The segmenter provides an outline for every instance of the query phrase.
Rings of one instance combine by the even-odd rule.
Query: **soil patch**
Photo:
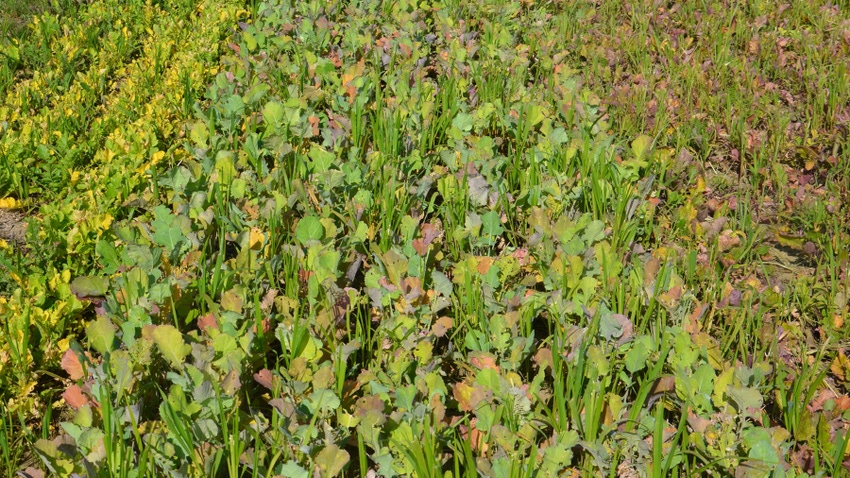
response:
[[[0,239],[16,245],[21,245],[25,244],[27,225],[25,221],[26,215],[21,212],[7,209],[0,209]]]

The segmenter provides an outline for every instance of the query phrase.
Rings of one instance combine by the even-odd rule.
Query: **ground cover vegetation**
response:
[[[850,372],[847,354],[848,240],[850,11],[827,2],[496,2],[486,1],[382,2],[199,0],[91,0],[0,9],[0,205],[14,225],[0,228],[0,472],[5,476],[75,476],[694,476],[842,476],[847,474]]]

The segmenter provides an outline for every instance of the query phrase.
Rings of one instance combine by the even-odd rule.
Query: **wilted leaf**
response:
[[[833,361],[830,367],[830,371],[841,381],[845,381],[850,370],[850,359],[845,355],[843,350],[839,350],[839,353]]]
[[[222,381],[221,386],[223,392],[227,395],[233,396],[241,387],[241,382],[239,374],[236,370],[231,370],[225,377]]]
[[[435,336],[439,337],[443,337],[447,331],[451,329],[453,325],[453,321],[451,317],[443,316],[438,319],[432,326],[431,331]]]
[[[32,467],[28,467],[24,470],[18,472],[18,476],[22,478],[44,478],[45,476],[44,472]]]
[[[242,297],[238,292],[238,290],[232,290],[226,291],[221,294],[221,305],[224,310],[238,313],[242,312],[244,306]]]
[[[488,394],[485,388],[477,384],[471,386],[465,382],[458,382],[453,387],[453,396],[458,403],[459,410],[466,412],[473,411],[481,401],[487,398]]]
[[[69,477],[75,470],[74,461],[62,451],[55,441],[51,441],[43,439],[38,439],[34,445],[35,450],[52,472],[56,475],[62,477]]]
[[[482,352],[470,352],[470,362],[472,365],[480,370],[485,369],[492,369],[498,373],[500,369],[496,363],[495,358],[491,354]]]
[[[468,179],[469,196],[475,205],[480,206],[484,206],[488,203],[489,193],[489,188],[486,179],[481,175],[476,175]]]
[[[330,444],[320,451],[314,460],[320,471],[322,477],[330,478],[339,475],[350,459],[349,453],[341,449],[336,444]]]

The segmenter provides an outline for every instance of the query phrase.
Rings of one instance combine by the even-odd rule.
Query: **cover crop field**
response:
[[[850,9],[840,2],[555,0],[549,1],[126,0],[4,1],[0,7],[0,476],[479,477],[850,476],[850,192]]]

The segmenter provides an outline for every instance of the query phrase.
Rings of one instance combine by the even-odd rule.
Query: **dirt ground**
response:
[[[17,211],[5,209],[0,209],[0,239],[4,240],[10,243],[19,244],[23,244],[25,241],[27,225],[24,221],[25,217],[23,213]]]

